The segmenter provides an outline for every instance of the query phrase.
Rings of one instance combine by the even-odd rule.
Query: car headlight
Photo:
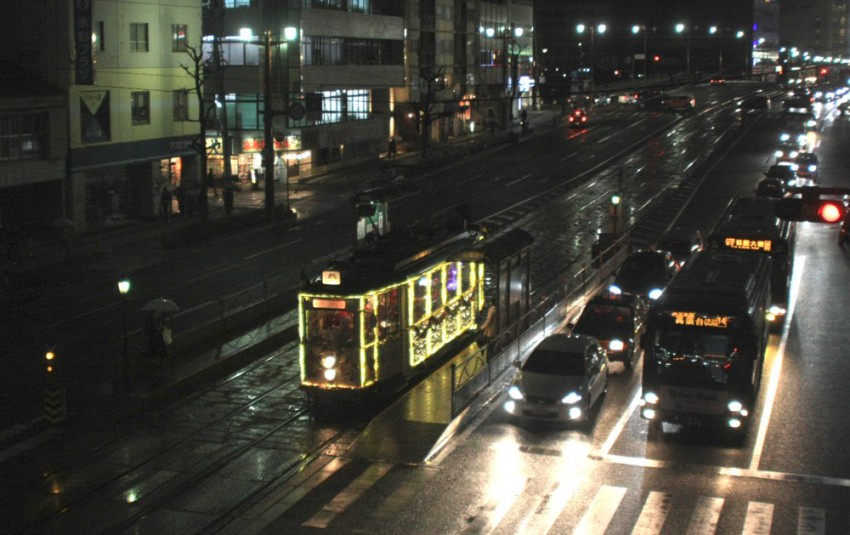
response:
[[[524,397],[522,392],[518,385],[512,385],[508,390],[508,395],[511,399],[516,400],[522,400]]]
[[[614,339],[609,342],[608,347],[610,351],[623,351],[625,347],[625,346],[624,342],[618,339]]]
[[[807,168],[809,172],[815,172],[817,169],[817,165],[812,164],[810,165]]]
[[[735,400],[733,400],[728,403],[727,408],[732,412],[739,412],[743,409],[743,404],[739,401]]]
[[[561,401],[564,404],[574,404],[582,400],[582,395],[576,391],[572,391],[562,398]]]
[[[653,288],[655,289],[650,290],[648,294],[648,297],[653,300],[657,300],[662,295],[663,291],[664,290],[657,288]]]
[[[777,158],[781,158],[783,155],[784,154],[783,151],[779,150],[777,150],[776,152],[775,150],[774,156]]]
[[[655,404],[659,401],[659,397],[654,392],[648,391],[650,392],[645,392],[643,396],[643,400],[648,404]]]
[[[780,141],[786,141],[790,139],[790,135],[786,133],[784,133],[780,135]]]
[[[622,290],[616,285],[613,284],[609,286],[609,292],[612,294],[616,295],[620,295],[622,294]]]

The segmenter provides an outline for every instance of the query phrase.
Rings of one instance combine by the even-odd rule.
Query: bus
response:
[[[439,362],[478,341],[484,317],[493,309],[496,332],[502,341],[518,335],[518,320],[528,313],[530,306],[530,247],[534,239],[520,228],[489,236],[477,229],[446,229],[436,225],[402,226],[385,234],[376,234],[346,258],[328,262],[305,272],[301,291],[298,295],[300,387],[313,401],[328,400],[361,399],[365,396],[396,391],[433,363]]]
[[[753,411],[761,381],[764,358],[769,336],[769,311],[771,304],[771,259],[766,255],[750,251],[706,251],[700,253],[678,273],[649,311],[645,331],[640,341],[644,354],[640,416],[651,422],[657,432],[664,421],[692,427],[718,426],[742,437]]]
[[[710,235],[708,241],[709,249],[720,251],[743,250],[757,252],[771,258],[772,262],[771,282],[772,296],[771,319],[785,316],[789,295],[793,261],[793,252],[795,232],[795,222],[782,219],[778,216],[774,200],[763,197],[744,197],[733,200]]]

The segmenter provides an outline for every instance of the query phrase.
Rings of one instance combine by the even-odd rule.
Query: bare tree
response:
[[[186,54],[190,61],[190,65],[179,65],[193,79],[194,87],[189,90],[195,93],[198,105],[197,110],[197,119],[199,126],[199,131],[193,143],[193,148],[199,155],[199,168],[201,172],[201,190],[199,211],[203,222],[208,221],[208,209],[207,194],[210,186],[207,170],[208,155],[216,147],[207,145],[206,134],[208,125],[215,112],[214,105],[205,102],[203,89],[206,80],[211,70],[212,58],[204,58],[203,47],[193,47],[186,44]]]

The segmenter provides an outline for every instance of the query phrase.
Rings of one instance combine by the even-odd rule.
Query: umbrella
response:
[[[141,310],[159,314],[172,314],[180,311],[180,307],[172,300],[160,297],[162,298],[153,299],[143,306]]]

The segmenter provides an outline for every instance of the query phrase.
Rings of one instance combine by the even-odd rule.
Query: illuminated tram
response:
[[[722,216],[708,240],[709,248],[713,250],[743,250],[754,251],[770,257],[772,261],[772,308],[770,312],[774,317],[783,316],[787,307],[793,263],[793,250],[796,224],[779,218],[773,200],[762,197],[744,197],[733,201]]]
[[[737,431],[740,438],[753,412],[760,384],[769,333],[769,309],[771,305],[771,260],[766,255],[745,251],[702,251],[678,273],[650,309],[645,333],[641,338],[644,355],[640,417],[656,423],[670,422],[692,426],[715,425]]]
[[[489,238],[477,230],[451,231],[431,228],[406,228],[375,237],[345,260],[335,261],[307,275],[298,298],[301,388],[312,398],[342,398],[363,393],[394,391],[424,369],[474,342],[486,303],[494,303],[497,328],[504,330],[526,314],[529,308],[530,235],[518,228]]]

